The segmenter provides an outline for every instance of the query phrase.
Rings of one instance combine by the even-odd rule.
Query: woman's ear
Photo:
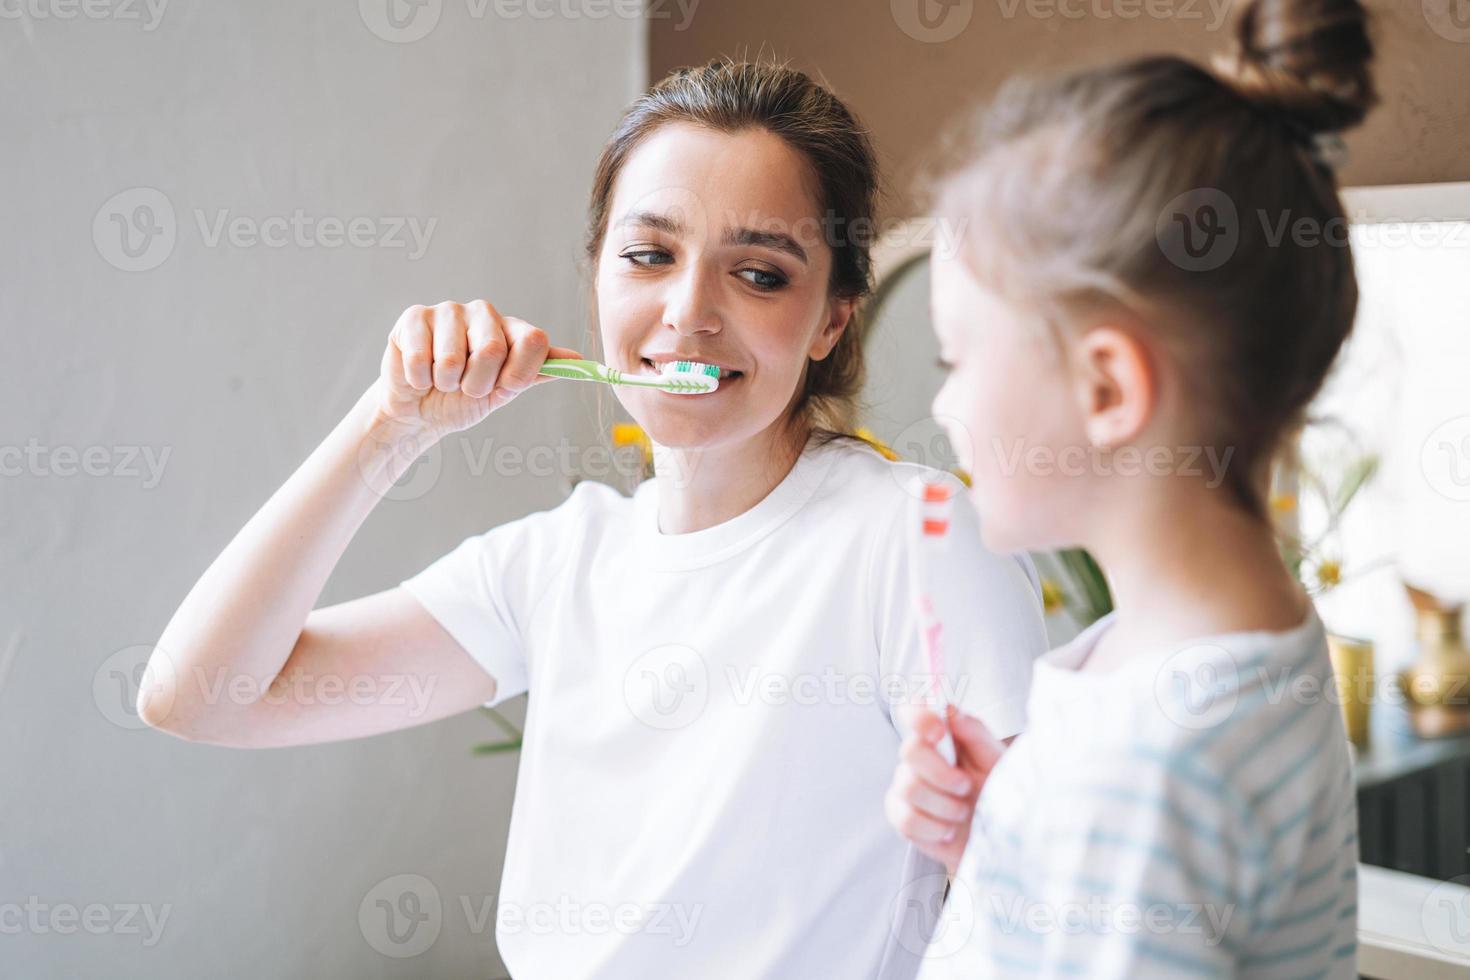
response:
[[[1154,413],[1158,398],[1156,373],[1148,348],[1134,335],[1116,326],[1099,326],[1086,331],[1075,349],[1074,377],[1079,409],[1089,443],[1098,448],[1112,449],[1131,442],[1145,429]]]
[[[814,340],[809,350],[810,359],[819,361],[825,359],[835,347],[851,321],[857,302],[855,298],[834,297],[828,301],[828,320]]]

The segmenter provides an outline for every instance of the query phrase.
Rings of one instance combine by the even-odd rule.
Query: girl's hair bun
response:
[[[1377,100],[1370,68],[1374,52],[1368,29],[1368,13],[1358,0],[1248,0],[1237,21],[1237,50],[1215,62],[1216,71],[1239,93],[1261,107],[1279,113],[1283,120],[1307,137],[1337,133],[1360,124]]]

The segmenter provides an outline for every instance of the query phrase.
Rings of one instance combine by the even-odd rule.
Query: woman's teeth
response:
[[[686,363],[692,365],[695,372],[701,373],[702,368],[715,366],[702,362],[697,361],[681,362],[671,361],[657,364],[646,358],[642,358],[642,364],[657,373],[666,375],[673,373],[677,370],[676,365],[680,363]],[[721,367],[720,366],[718,376],[721,381],[741,376],[741,372]]]

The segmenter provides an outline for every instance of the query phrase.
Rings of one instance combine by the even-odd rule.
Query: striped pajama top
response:
[[[920,980],[1007,976],[1320,978],[1356,976],[1357,821],[1351,763],[1322,624],[1314,612],[1290,631],[1238,633],[1206,637],[1156,656],[1140,656],[1108,674],[1076,671],[1113,619],[1111,614],[1038,662],[1028,705],[1028,728],[1003,756],[984,786],[969,843],[925,954]]]

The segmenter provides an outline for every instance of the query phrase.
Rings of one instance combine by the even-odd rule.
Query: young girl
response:
[[[720,63],[674,74],[633,104],[603,153],[593,187],[588,241],[604,360],[625,372],[650,373],[667,360],[696,360],[720,367],[718,391],[700,396],[618,388],[617,397],[658,446],[658,474],[630,499],[586,481],[561,506],[476,535],[396,589],[323,609],[310,608],[359,525],[417,451],[472,424],[532,385],[547,355],[577,356],[484,301],[409,308],[393,329],[378,378],[335,431],[214,562],[174,616],[149,667],[139,711],[151,724],[186,738],[237,746],[289,745],[372,735],[531,693],[496,925],[501,956],[516,978],[661,977],[912,977],[918,958],[897,937],[914,934],[914,909],[937,897],[945,876],[887,830],[881,806],[900,732],[890,709],[928,683],[908,588],[904,520],[915,466],[890,463],[858,441],[831,437],[849,430],[863,365],[853,308],[869,287],[869,248],[847,230],[870,225],[875,183],[872,148],[845,106],[801,74],[775,67]],[[1038,585],[1028,564],[984,550],[972,515],[954,528],[975,606],[957,612],[975,642],[949,652],[959,662],[951,695],[1003,735],[1018,731],[1033,657],[1045,649]],[[406,677],[433,692],[429,707],[293,700],[210,703],[221,673],[273,679],[288,693],[298,679]]]
[[[975,438],[974,495],[987,544],[1000,551],[1083,545],[1098,556],[1116,596],[1116,611],[1037,663],[1025,732],[1007,750],[971,718],[951,718],[961,764],[951,768],[933,748],[944,725],[920,711],[891,789],[890,810],[903,833],[958,870],[921,977],[1355,976],[1356,820],[1353,778],[1321,622],[1278,555],[1266,504],[1272,455],[1298,425],[1353,322],[1357,293],[1334,176],[1321,139],[1360,122],[1374,100],[1364,11],[1355,0],[1259,0],[1242,8],[1238,50],[1214,72],[1163,56],[1003,90],[969,159],[943,182],[940,212],[978,229],[958,258],[934,258],[932,308],[950,378],[935,402],[936,413],[966,422]],[[945,788],[962,775],[983,788],[972,825],[973,796]]]

